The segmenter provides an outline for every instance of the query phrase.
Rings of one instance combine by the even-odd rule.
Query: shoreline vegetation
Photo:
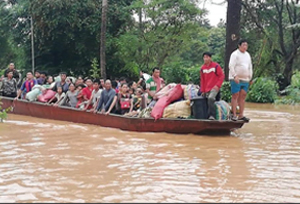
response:
[[[1,99],[0,97],[0,123],[2,123],[6,118],[7,120],[8,115],[7,114],[13,109],[11,107],[4,109],[2,109],[3,102],[2,104]]]
[[[23,74],[33,69],[46,72],[50,75],[64,71],[70,76],[78,76],[105,77],[101,75],[103,67],[108,78],[124,77],[134,81],[138,78],[140,69],[150,74],[152,68],[157,66],[161,68],[162,77],[169,83],[177,83],[186,84],[190,83],[199,84],[199,72],[202,62],[201,54],[208,51],[213,53],[212,60],[218,63],[224,69],[225,77],[228,72],[228,57],[237,46],[238,38],[247,39],[249,46],[248,52],[252,55],[255,82],[250,87],[250,91],[247,98],[247,102],[286,104],[295,105],[300,103],[300,57],[299,53],[300,43],[300,25],[298,21],[300,17],[300,8],[295,1],[258,1],[226,0],[222,6],[227,6],[227,19],[221,19],[217,26],[212,26],[208,17],[209,8],[201,7],[193,0],[164,1],[158,0],[147,1],[143,0],[108,0],[106,15],[106,21],[102,17],[102,1],[43,1],[34,0],[30,1],[0,1],[0,42],[1,46],[0,63],[0,74],[4,72],[5,66],[11,62],[15,63],[17,69]],[[222,96],[225,101],[230,102],[230,86],[226,81],[222,88]],[[105,63],[100,59],[101,36],[106,36]],[[105,34],[102,28],[104,20],[106,24]]]

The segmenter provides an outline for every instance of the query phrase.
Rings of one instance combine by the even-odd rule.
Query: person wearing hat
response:
[[[218,63],[212,61],[211,56],[212,58],[212,53],[206,52],[203,55],[204,64],[202,66],[200,70],[200,90],[202,94],[202,96],[205,96],[208,100],[208,115],[210,120],[215,120],[216,114],[215,104],[216,98],[219,92],[225,77],[223,71],[221,67]]]

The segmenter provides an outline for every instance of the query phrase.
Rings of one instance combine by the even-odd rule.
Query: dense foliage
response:
[[[202,53],[207,50],[214,53],[213,60],[217,62],[224,68],[226,29],[224,21],[220,21],[217,27],[211,27],[207,18],[207,11],[200,6],[200,0],[176,0],[172,1],[160,0],[108,0],[106,43],[106,69],[108,78],[124,76],[136,80],[140,69],[146,70],[149,74],[154,65],[161,67],[163,76],[167,82],[187,83],[191,82],[199,84],[199,70],[202,63]],[[101,13],[102,1],[96,0],[83,0],[79,1],[63,0],[46,1],[42,0],[7,0],[0,2],[0,73],[10,62],[14,62],[17,68],[22,71],[31,70],[31,35],[30,24],[32,19],[34,30],[34,41],[36,69],[46,70],[51,74],[55,74],[61,71],[65,71],[73,75],[88,75],[94,77],[100,77],[100,47]],[[294,1],[282,0],[253,1],[247,0],[242,2],[241,29],[241,37],[249,40],[249,49],[254,65],[254,77],[268,78],[269,80],[259,79],[253,86],[247,100],[259,102],[274,102],[274,91],[267,96],[263,96],[261,88],[277,87],[275,81],[279,84],[279,90],[289,89],[295,70],[299,70],[299,63],[300,31],[299,27],[300,17],[300,9]],[[222,90],[223,99],[230,100],[229,83],[224,83]],[[288,91],[296,95],[295,91]]]
[[[291,85],[287,87],[284,91],[284,93],[287,94],[274,102],[277,104],[290,104],[292,105],[300,103],[300,73],[298,70],[293,76],[291,81]]]
[[[265,78],[259,77],[261,78],[257,78],[254,83],[250,86],[250,89],[246,100],[250,102],[265,103],[272,103],[276,100],[277,96],[277,94],[276,90],[278,90],[278,86],[276,82],[267,78]]]
[[[3,109],[2,107],[2,103],[0,98],[0,122],[4,122],[2,121],[5,120],[7,118],[7,114],[11,109],[12,108]]]

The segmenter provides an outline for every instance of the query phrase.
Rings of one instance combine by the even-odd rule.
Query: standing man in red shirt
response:
[[[201,83],[200,86],[200,90],[202,94],[202,96],[206,96],[208,99],[208,115],[210,120],[215,120],[216,112],[215,105],[216,97],[219,92],[225,77],[223,71],[221,67],[218,63],[212,61],[211,58],[212,54],[206,51],[203,55],[204,65],[202,65],[200,72],[200,79]]]

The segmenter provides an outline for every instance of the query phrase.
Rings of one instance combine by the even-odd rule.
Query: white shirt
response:
[[[58,102],[61,98],[62,100],[65,96],[65,93],[63,91],[61,95],[60,96],[57,92],[55,96]]]
[[[151,76],[149,74],[145,73],[143,73],[143,77],[145,80],[146,82]]]
[[[92,103],[95,104],[97,100],[101,97],[101,94],[103,90],[101,89],[99,89],[96,93],[96,90],[93,90],[92,93]]]
[[[247,52],[242,52],[238,49],[232,53],[230,58],[229,65],[229,79],[232,80],[233,80],[236,75],[240,80],[249,82],[252,78],[253,72],[252,62],[250,54]]]

